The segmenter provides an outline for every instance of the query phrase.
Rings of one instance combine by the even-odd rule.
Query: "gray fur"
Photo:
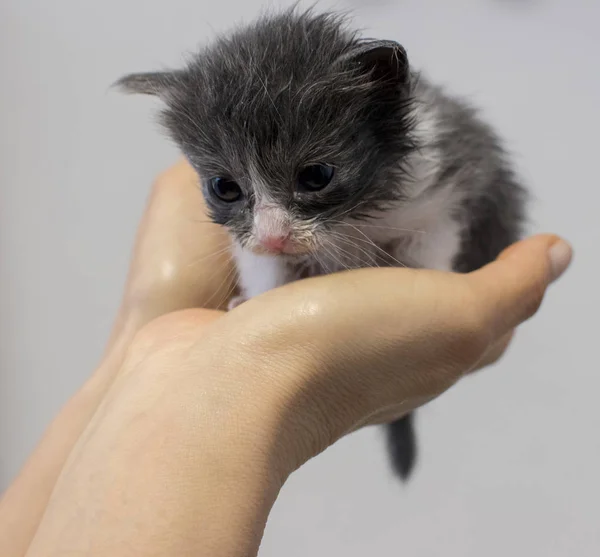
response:
[[[194,56],[185,68],[172,72],[133,74],[117,82],[127,92],[158,95],[165,103],[161,122],[200,175],[212,219],[228,228],[235,242],[235,254],[245,298],[298,278],[356,267],[406,265],[469,272],[494,259],[502,249],[519,238],[524,217],[525,193],[514,177],[498,138],[469,105],[446,94],[410,69],[404,48],[395,42],[364,39],[348,28],[343,17],[293,9],[260,20],[221,38]],[[395,470],[403,477],[409,476],[416,458],[414,432],[410,416],[389,427],[390,449]],[[305,192],[298,187],[299,170],[317,162],[335,167],[332,183],[320,191]],[[275,255],[262,253],[257,231],[260,225],[267,234],[284,228],[294,242],[292,252]],[[211,189],[211,177],[223,177],[238,184],[242,195],[236,202],[222,202]]]

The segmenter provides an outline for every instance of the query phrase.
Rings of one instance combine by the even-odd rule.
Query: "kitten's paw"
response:
[[[246,301],[247,301],[247,297],[239,295],[241,296],[236,296],[231,299],[228,304],[227,308],[228,312],[234,309]]]

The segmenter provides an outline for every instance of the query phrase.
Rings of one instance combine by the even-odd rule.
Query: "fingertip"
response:
[[[535,314],[539,308],[547,287],[565,273],[572,259],[572,247],[558,235],[540,234],[513,244],[501,253],[497,260],[472,273],[473,285],[479,294],[488,317],[496,324],[501,324],[500,333],[517,326]]]
[[[561,238],[560,238],[548,249],[548,254],[550,262],[550,282],[554,282],[561,277],[570,265],[573,257],[573,250],[570,244]]]
[[[548,250],[557,242],[562,240],[562,238],[555,234],[540,233],[520,240],[510,245],[501,252],[497,259],[498,260],[503,260],[514,256],[522,252],[523,248],[542,250]]]
[[[513,244],[504,250],[498,258],[499,261],[514,257],[518,257],[524,254],[525,248],[539,253],[543,250],[546,252],[548,264],[548,283],[552,283],[562,276],[569,267],[573,257],[573,248],[566,240],[559,236],[552,234],[539,234]]]

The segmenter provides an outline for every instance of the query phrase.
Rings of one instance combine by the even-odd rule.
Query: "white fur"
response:
[[[237,267],[241,289],[245,298],[250,298],[282,285],[288,281],[286,266],[282,258],[270,255],[262,255],[256,254],[249,250],[242,248],[239,244],[235,244],[233,252]]]
[[[452,261],[459,251],[461,242],[461,228],[452,215],[456,210],[459,199],[449,187],[433,192],[426,191],[407,204],[382,214],[373,228],[366,226],[363,229],[373,241],[380,244],[398,237],[408,240],[401,243],[400,251],[391,255],[401,260],[404,256],[407,262],[419,267],[448,271],[452,270]]]
[[[453,261],[460,249],[462,232],[459,224],[453,217],[461,200],[452,184],[446,187],[433,190],[438,178],[440,156],[438,150],[436,140],[439,135],[439,117],[435,103],[428,97],[432,92],[420,91],[414,107],[416,127],[413,131],[414,139],[420,147],[409,157],[408,166],[410,181],[404,187],[410,190],[411,200],[401,205],[396,209],[382,214],[378,224],[391,227],[388,231],[390,235],[394,232],[392,228],[407,229],[415,232],[404,232],[397,230],[398,234],[406,234],[410,236],[409,241],[401,245],[402,252],[391,254],[400,259],[404,257],[415,266],[451,272]]]

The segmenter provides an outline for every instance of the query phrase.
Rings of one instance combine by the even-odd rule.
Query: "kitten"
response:
[[[344,18],[333,13],[317,14],[293,9],[265,17],[218,40],[195,56],[182,70],[126,75],[117,84],[127,92],[157,95],[165,104],[161,122],[201,177],[203,192],[213,220],[227,227],[232,237],[242,295],[232,305],[299,278],[366,266],[409,266],[467,273],[493,260],[501,250],[519,238],[524,218],[525,192],[516,180],[496,135],[466,103],[450,97],[410,69],[404,48],[394,41],[365,39],[349,29]],[[393,467],[401,478],[408,478],[415,464],[416,446],[411,415],[388,426],[388,441]]]

